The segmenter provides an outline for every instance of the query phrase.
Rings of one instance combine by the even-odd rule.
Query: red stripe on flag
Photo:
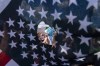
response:
[[[5,66],[10,60],[10,58],[6,53],[2,52],[0,54],[0,66]]]

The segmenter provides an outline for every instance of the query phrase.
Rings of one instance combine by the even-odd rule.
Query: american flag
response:
[[[0,66],[76,66],[85,66],[89,64],[93,64],[95,66],[100,66],[100,33],[100,18],[99,20],[100,15],[99,8],[99,4],[100,0],[0,0],[0,45]],[[47,24],[53,27],[57,32],[56,40],[56,44],[55,47],[41,43],[40,42],[37,35],[37,28],[38,24],[42,21],[43,21]]]

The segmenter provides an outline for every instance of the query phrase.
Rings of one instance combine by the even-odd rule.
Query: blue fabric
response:
[[[49,36],[53,36],[54,30],[54,29],[50,27],[46,29],[46,33],[47,32]]]
[[[54,29],[50,27],[48,27],[45,31],[48,35],[50,41],[50,45],[52,45],[53,37]]]

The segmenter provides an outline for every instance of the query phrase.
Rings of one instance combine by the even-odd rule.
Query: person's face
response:
[[[45,36],[45,34],[41,33],[38,35],[39,40],[42,41],[44,40]]]

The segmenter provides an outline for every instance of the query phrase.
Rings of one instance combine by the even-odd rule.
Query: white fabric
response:
[[[5,9],[10,2],[12,0],[0,0],[0,13]]]
[[[41,21],[38,26],[38,28],[42,28],[45,27],[43,28],[48,27],[50,26],[44,23],[46,22],[42,21]]]
[[[5,66],[19,66],[12,58]]]

